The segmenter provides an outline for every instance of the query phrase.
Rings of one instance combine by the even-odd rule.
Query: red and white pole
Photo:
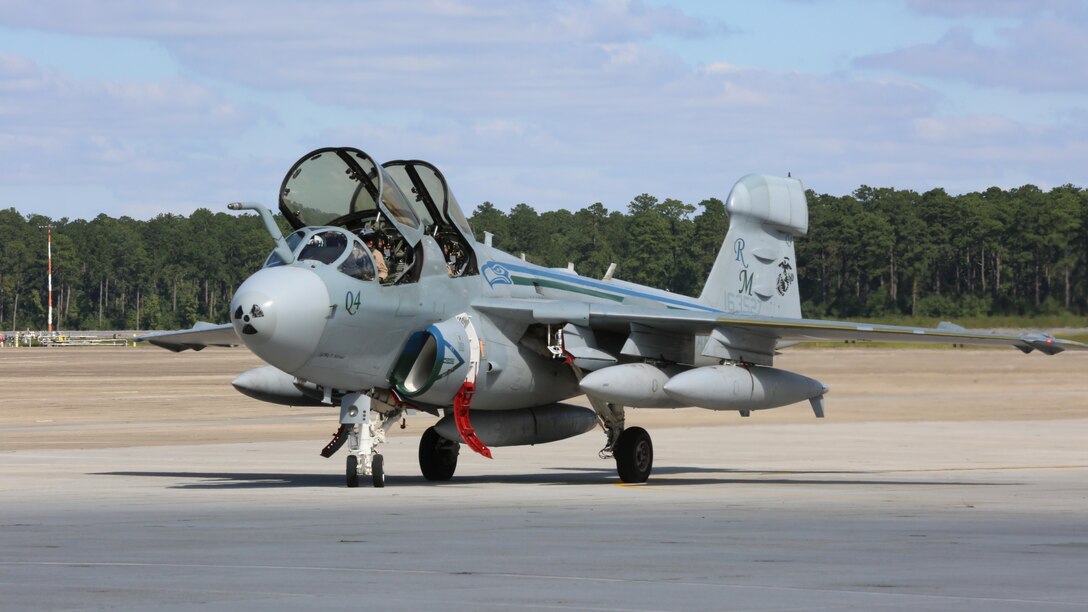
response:
[[[51,235],[53,224],[50,224],[37,227],[47,229],[48,281],[48,332],[50,337],[52,337],[53,331],[53,308],[52,285],[52,251],[51,246],[52,240]]]
[[[52,225],[47,227],[47,243],[48,265],[48,332],[51,338],[53,332],[53,307],[52,284],[52,268],[51,245],[51,235]]]

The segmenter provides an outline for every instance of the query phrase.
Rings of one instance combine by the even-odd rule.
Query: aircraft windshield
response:
[[[351,251],[345,261],[340,265],[339,270],[344,273],[360,280],[372,281],[375,277],[375,267],[368,250],[362,242],[356,239],[353,243]]]
[[[327,264],[335,262],[345,251],[349,241],[346,235],[336,230],[327,230],[312,234],[298,256],[298,260],[315,260]]]
[[[318,261],[330,265],[339,262],[338,270],[347,275],[360,280],[371,281],[375,279],[375,267],[369,250],[361,240],[338,228],[317,228],[316,231],[298,230],[288,235],[285,239],[290,250],[295,254],[298,261]],[[274,250],[266,260],[265,267],[271,267],[284,265],[283,261]]]
[[[306,232],[301,230],[290,233],[285,239],[289,250],[293,253],[297,253],[297,246],[301,243]],[[284,265],[284,262],[274,250],[266,260],[264,267],[270,267]]]

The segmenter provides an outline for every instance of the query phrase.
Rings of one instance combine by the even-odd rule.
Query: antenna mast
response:
[[[50,224],[38,227],[47,229],[48,283],[48,333],[51,338],[53,334],[53,307],[52,284],[52,266],[51,243],[51,233],[54,226]]]

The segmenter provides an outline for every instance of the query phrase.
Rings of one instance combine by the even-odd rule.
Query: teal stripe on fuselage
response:
[[[526,276],[510,276],[515,285],[528,285],[537,284],[541,286],[621,302],[627,297],[644,299],[660,303],[669,307],[710,312],[721,312],[716,309],[689,299],[683,300],[652,293],[639,291],[623,287],[619,287],[607,282],[590,279],[573,274],[564,274],[545,269],[509,263],[504,261],[495,262],[513,272],[521,273]]]

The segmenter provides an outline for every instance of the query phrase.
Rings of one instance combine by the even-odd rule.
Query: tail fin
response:
[[[801,312],[793,238],[806,235],[808,227],[808,207],[801,182],[797,179],[758,175],[747,175],[739,180],[730,192],[726,205],[729,221],[729,229],[699,299],[703,303],[727,312],[742,312],[776,317],[801,318]]]

